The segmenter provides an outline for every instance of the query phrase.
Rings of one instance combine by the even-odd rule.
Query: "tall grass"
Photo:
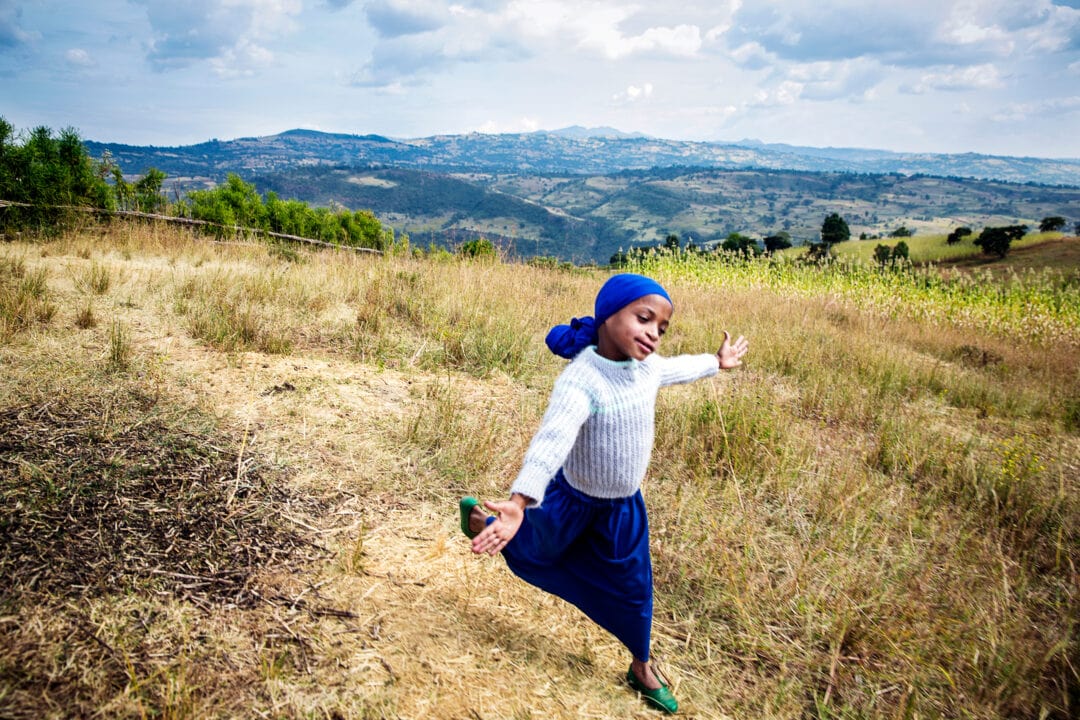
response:
[[[822,269],[784,262],[717,262],[683,257],[649,260],[640,269],[661,279],[675,300],[675,316],[660,352],[715,352],[725,330],[751,339],[744,367],[711,380],[661,391],[652,464],[645,488],[652,532],[656,591],[655,642],[691,715],[766,718],[1075,717],[1080,696],[1077,565],[1080,561],[1080,291],[1067,273],[1022,274],[1009,280],[944,278],[931,271],[884,272],[853,262]],[[539,713],[570,718],[580,706],[599,717],[624,717],[639,709],[605,674],[608,655],[624,661],[610,639],[540,595],[529,595],[500,568],[469,557],[456,533],[453,500],[459,493],[503,497],[564,362],[545,351],[542,338],[550,324],[588,313],[606,272],[410,257],[364,258],[302,251],[295,258],[257,248],[202,245],[183,235],[148,229],[99,239],[101,273],[132,287],[133,303],[120,305],[104,293],[93,301],[111,327],[38,324],[34,310],[13,312],[23,329],[0,335],[0,357],[13,373],[0,381],[13,399],[26,383],[61,383],[56,356],[84,357],[90,344],[121,356],[166,327],[197,340],[190,364],[179,351],[147,381],[135,370],[100,380],[129,388],[146,381],[153,404],[183,393],[217,354],[249,353],[221,397],[267,413],[261,432],[292,440],[265,449],[324,493],[346,492],[355,503],[306,520],[338,554],[321,579],[305,577],[304,602],[258,615],[263,645],[234,634],[257,621],[220,611],[210,629],[150,596],[143,599],[157,646],[142,646],[128,597],[102,600],[99,638],[121,653],[188,652],[190,660],[116,681],[110,659],[84,664],[113,684],[94,695],[95,708],[132,708],[181,717],[231,714],[241,707],[280,717],[440,714],[455,716]],[[48,264],[90,241],[69,236],[34,257],[19,246],[0,267],[2,296],[85,304],[85,295],[46,283]],[[266,395],[265,387],[304,372],[321,393]],[[301,614],[327,596],[357,612],[344,622]],[[63,639],[43,631],[42,657],[62,646]],[[501,700],[488,706],[475,699],[478,687]],[[548,678],[549,687],[523,682],[534,672]],[[359,513],[352,535],[338,523]],[[337,596],[327,577],[349,584]]]
[[[108,269],[98,261],[94,261],[82,273],[78,275],[75,281],[76,287],[85,292],[97,295],[103,295],[107,293],[112,283],[112,278]]]
[[[108,341],[108,350],[106,360],[106,368],[111,372],[124,372],[129,368],[133,353],[129,336],[129,332],[120,321],[114,321],[111,326]]]
[[[47,272],[44,268],[28,269],[24,259],[20,257],[0,257],[0,341],[35,325],[49,323],[56,313],[56,305],[49,299]]]
[[[188,330],[195,337],[205,341],[217,349],[229,352],[244,350],[257,350],[270,353],[287,353],[293,341],[276,316],[277,295],[281,288],[281,276],[275,274],[243,277],[224,272],[192,277],[182,282],[178,290],[174,306],[176,312],[185,318]]]
[[[777,302],[787,303],[797,298],[830,297],[881,322],[912,322],[964,328],[1001,337],[1017,335],[1030,344],[1042,345],[1060,340],[1080,345],[1080,277],[1076,269],[1031,271],[1001,280],[988,274],[945,276],[931,268],[882,269],[859,261],[839,260],[823,268],[778,257],[768,262],[731,255],[721,259],[688,254],[647,256],[640,265],[641,270],[702,287],[740,288],[766,292]]]

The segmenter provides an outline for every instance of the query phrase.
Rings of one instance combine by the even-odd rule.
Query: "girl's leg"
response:
[[[642,662],[648,662],[652,619],[652,578],[647,517],[640,493],[630,498],[611,500],[590,498],[557,481],[549,487],[542,507],[528,511],[522,528],[503,553],[511,570],[530,583],[575,605],[596,623],[613,634]],[[547,513],[535,513],[546,508]]]
[[[649,543],[648,521],[643,499],[639,493],[634,496],[609,503],[598,515],[589,532],[575,547],[576,553],[567,556],[568,570],[573,579],[568,594],[562,596],[577,606],[595,622],[616,636],[639,661],[647,663],[650,656],[651,630],[653,607],[653,581]]]
[[[643,661],[635,657],[632,661],[631,665],[631,669],[643,686],[650,690],[655,690],[663,686],[659,679],[653,672],[649,661]]]

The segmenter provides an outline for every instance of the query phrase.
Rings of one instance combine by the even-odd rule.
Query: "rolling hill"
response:
[[[1034,223],[1049,214],[1080,220],[1080,189],[1074,185],[1080,161],[959,155],[906,155],[881,151],[765,145],[748,141],[741,144],[692,143],[651,138],[605,129],[568,128],[554,133],[437,136],[410,140],[298,130],[273,135],[166,148],[86,142],[91,155],[109,155],[127,175],[139,175],[153,166],[167,173],[172,193],[213,185],[233,171],[258,188],[319,205],[335,204],[373,210],[385,223],[423,243],[448,245],[481,233],[514,255],[549,255],[580,262],[606,262],[618,249],[653,244],[671,232],[707,245],[736,232],[759,237],[785,229],[799,242],[816,239],[823,216],[837,211],[847,219],[854,234],[880,235],[902,224],[919,232],[944,232],[958,225]]]

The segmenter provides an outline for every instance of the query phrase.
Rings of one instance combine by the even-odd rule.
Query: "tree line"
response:
[[[1010,250],[1012,242],[1022,239],[1029,231],[1028,225],[986,226],[973,241],[974,245],[981,248],[983,253],[1005,258]],[[850,230],[844,218],[837,213],[831,213],[822,224],[820,243],[811,243],[810,250],[811,256],[826,256],[833,244],[850,239]],[[908,259],[909,249],[906,242],[902,240],[892,247],[882,244],[875,247],[875,259],[882,265]],[[1039,232],[1054,232],[1062,230],[1067,224],[1066,218],[1059,216],[1049,216],[1042,219],[1039,226]],[[970,227],[957,227],[946,236],[946,244],[953,245],[974,234]],[[902,226],[890,234],[891,237],[911,237],[915,232]],[[1080,235],[1080,222],[1076,222],[1075,230]]]
[[[262,197],[253,185],[245,182],[237,175],[229,174],[225,183],[213,189],[192,191],[171,203],[162,192],[166,174],[152,167],[138,179],[130,183],[107,153],[99,160],[90,157],[77,131],[68,127],[57,134],[43,125],[21,135],[6,119],[0,117],[0,200],[9,201],[0,208],[0,231],[56,232],[74,224],[89,210],[108,216],[117,212],[136,212],[197,220],[206,223],[207,230],[219,236],[230,236],[248,229],[312,239],[336,245],[384,250],[394,243],[393,229],[383,227],[372,211],[352,211],[340,206],[312,208],[302,201],[282,199],[272,192]]]
[[[792,247],[791,236],[785,232],[767,236],[759,244],[757,240],[737,232],[732,232],[722,243],[712,248],[695,244],[689,240],[683,246],[677,234],[669,234],[661,244],[653,247],[636,247],[626,251],[621,249],[610,258],[610,265],[617,267],[623,267],[634,263],[647,255],[657,253],[687,252],[706,253],[718,250],[754,256],[766,255]],[[831,255],[832,245],[850,240],[851,232],[846,220],[838,213],[833,212],[823,220],[818,242],[808,243],[807,260],[814,262],[825,262]],[[972,242],[986,254],[1006,257],[1011,247],[1011,243],[1024,237],[1029,229],[1027,225],[986,226]],[[874,251],[874,260],[882,266],[908,262],[911,249],[903,239],[893,246],[878,244]],[[1054,232],[1063,230],[1069,221],[1061,216],[1049,216],[1042,219],[1039,225],[1039,232]],[[970,227],[957,227],[946,236],[946,244],[953,245],[974,234]],[[894,238],[912,237],[916,232],[902,225],[888,234]],[[1080,236],[1080,220],[1075,225],[1075,232]],[[863,232],[861,240],[871,239]]]

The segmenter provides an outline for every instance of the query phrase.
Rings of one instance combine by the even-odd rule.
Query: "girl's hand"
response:
[[[733,342],[731,342],[729,333],[725,330],[724,335],[724,340],[717,354],[720,369],[731,369],[741,365],[741,358],[745,355],[748,350],[748,341],[741,335]]]
[[[515,494],[510,500],[497,502],[485,501],[484,506],[495,514],[496,519],[485,527],[472,541],[472,551],[477,554],[486,553],[493,556],[502,550],[516,534],[523,521],[525,500],[524,496]]]

